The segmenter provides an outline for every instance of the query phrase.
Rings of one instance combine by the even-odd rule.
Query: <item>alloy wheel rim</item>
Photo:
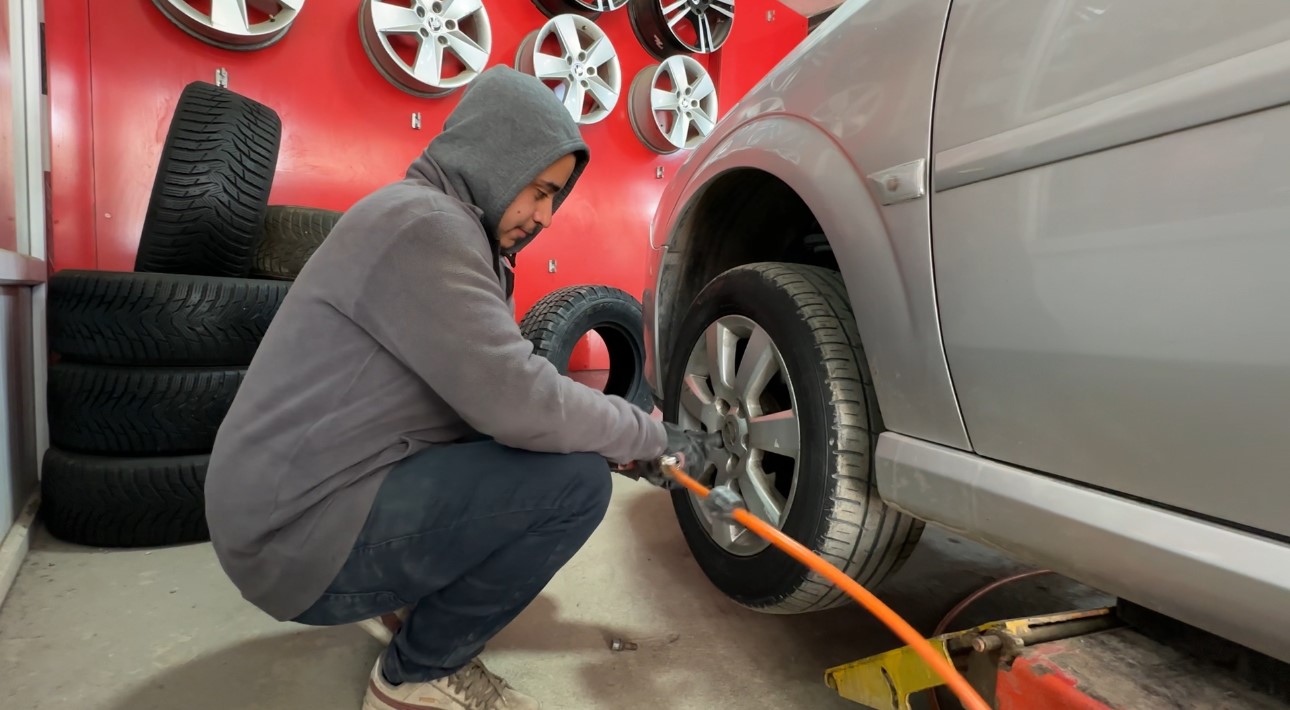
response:
[[[491,25],[482,0],[405,0],[401,3],[384,0],[365,0],[360,10],[360,33],[365,51],[375,67],[392,84],[411,94],[423,97],[441,97],[469,84],[486,69],[492,50]],[[410,61],[402,55],[409,50],[415,54]]]
[[[735,17],[735,0],[639,0],[628,4],[631,23],[643,47],[655,57],[663,61],[670,54],[680,52],[699,54],[708,54],[718,51],[730,37]]]
[[[697,478],[710,487],[726,486],[739,495],[752,514],[781,530],[795,499],[800,472],[800,437],[796,392],[779,349],[764,329],[746,316],[727,315],[710,323],[687,359],[680,395],[679,422],[684,428],[722,433],[722,447],[714,448]],[[750,556],[763,551],[769,543],[749,531],[708,512],[693,494],[687,495],[712,542],[735,556]]]
[[[646,67],[634,78],[630,91],[630,120],[637,137],[651,150],[663,154],[695,148],[712,133],[716,125],[718,106],[716,87],[706,69],[690,56],[676,55],[657,65]]]
[[[585,125],[596,123],[608,117],[616,105],[621,91],[621,68],[617,52],[607,35],[591,20],[576,14],[563,14],[555,17],[527,36],[517,51],[515,68],[538,78],[552,88],[571,116],[578,124]]]
[[[306,0],[211,0],[209,11],[197,9],[189,0],[153,0],[154,5],[175,24],[189,35],[209,44],[225,49],[247,51],[262,49],[275,43],[283,38],[304,6]]]

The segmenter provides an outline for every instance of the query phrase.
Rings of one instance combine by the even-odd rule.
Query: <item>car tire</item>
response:
[[[343,213],[338,211],[292,206],[271,205],[266,213],[263,232],[257,248],[254,265],[251,270],[251,278],[289,280],[295,280],[309,258],[332,230]]]
[[[133,458],[113,458],[79,455],[50,447],[45,454],[41,483],[41,517],[46,528],[58,539],[75,544],[103,547],[146,547],[205,541],[210,538],[205,516],[203,489],[208,456]]]
[[[274,179],[280,146],[281,122],[278,114],[267,106],[223,88],[204,82],[192,82],[185,87],[178,101],[162,149],[136,255],[135,271],[199,275],[242,277],[249,275]]]
[[[211,450],[219,428],[245,375],[243,368],[144,368],[56,363],[50,367],[48,377],[48,416],[51,445],[70,452],[110,456],[170,456],[206,453]]]
[[[289,288],[288,282],[168,274],[66,270],[55,273],[49,280],[49,347],[66,361],[99,364],[149,366],[247,366]]]
[[[607,394],[616,395],[647,411],[653,411],[652,398],[643,374],[644,348],[642,307],[639,301],[620,289],[596,285],[582,285],[558,289],[545,296],[532,306],[521,320],[520,328],[525,337],[533,343],[535,353],[551,361],[562,374],[568,374],[569,361],[577,344],[591,331],[595,331],[605,343],[610,361],[608,381],[604,389]]]
[[[685,398],[687,425],[710,430],[727,430],[731,448],[718,451],[709,463],[734,466],[747,459],[766,475],[747,473],[731,485],[771,491],[756,500],[781,499],[779,529],[866,586],[875,586],[904,564],[924,529],[920,522],[885,505],[876,489],[872,457],[883,425],[856,324],[840,274],[823,268],[793,264],[763,263],[734,268],[713,279],[696,298],[678,331],[666,378],[665,419],[680,422],[682,390],[709,393],[708,343],[717,343],[734,388],[723,391],[737,402],[726,413],[711,393]],[[705,518],[689,491],[673,491],[673,503],[684,536],[704,574],[726,595],[748,608],[775,613],[802,613],[846,604],[846,595],[818,575],[753,536]],[[743,380],[765,384],[742,388],[736,374],[751,363],[763,363],[770,374]],[[792,429],[763,427],[787,421],[782,417],[760,418],[787,407],[796,413]],[[740,338],[737,328],[766,334],[750,356],[749,342]],[[765,450],[745,449],[743,459],[730,454],[739,446],[753,447],[765,443]],[[709,485],[720,482],[710,469],[703,474]]]

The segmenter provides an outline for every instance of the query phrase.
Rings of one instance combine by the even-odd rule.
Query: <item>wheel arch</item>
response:
[[[666,198],[651,239],[666,250],[653,280],[653,307],[647,315],[651,331],[647,371],[657,394],[674,343],[675,327],[698,292],[715,274],[743,264],[766,260],[827,265],[841,273],[859,327],[885,421],[894,430],[963,447],[965,439],[938,434],[946,420],[961,428],[958,407],[946,377],[943,391],[930,398],[923,393],[932,381],[918,370],[939,367],[946,372],[936,313],[920,313],[910,296],[916,289],[932,289],[930,271],[923,274],[925,282],[910,282],[895,240],[911,236],[892,232],[864,174],[828,133],[801,118],[769,113],[730,132],[693,167],[677,177],[684,187]],[[814,229],[823,235],[831,255],[827,258],[804,249],[803,239]],[[927,327],[935,329],[935,352],[913,363],[906,355],[910,350],[927,352]],[[929,421],[926,405],[940,407]]]

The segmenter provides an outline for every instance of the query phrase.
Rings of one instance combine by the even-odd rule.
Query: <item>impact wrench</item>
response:
[[[700,498],[704,505],[727,521],[736,522],[769,542],[835,584],[858,602],[881,621],[916,652],[946,684],[968,710],[992,710],[989,706],[963,676],[908,623],[874,595],[839,569],[748,511],[739,495],[726,485],[709,489],[680,470],[676,456],[666,455],[658,460],[661,471]]]

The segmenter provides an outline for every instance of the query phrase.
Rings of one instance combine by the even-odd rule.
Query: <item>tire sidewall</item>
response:
[[[667,362],[664,417],[669,421],[678,422],[679,395],[689,355],[709,324],[724,316],[743,315],[764,329],[779,350],[792,382],[800,434],[798,476],[790,510],[781,530],[810,549],[816,549],[833,505],[832,494],[836,486],[833,474],[837,466],[835,413],[825,386],[824,367],[814,346],[815,336],[793,298],[755,270],[738,268],[719,275],[697,296],[678,332],[673,353]],[[752,556],[738,556],[724,550],[711,539],[687,491],[674,491],[672,495],[678,522],[696,558],[715,585],[733,599],[752,608],[770,606],[792,594],[807,575],[806,569],[771,546]]]

